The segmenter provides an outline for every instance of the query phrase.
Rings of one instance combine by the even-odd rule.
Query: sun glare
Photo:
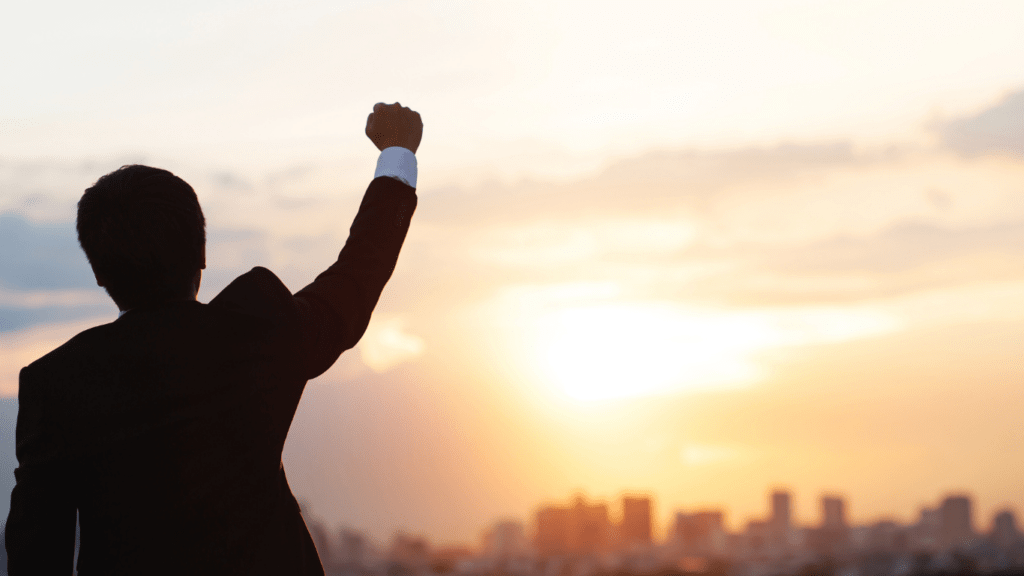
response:
[[[818,343],[848,339],[892,329],[892,322],[875,314],[852,311],[813,310],[737,312],[692,310],[669,304],[623,304],[562,308],[541,319],[536,345],[540,371],[547,384],[573,400],[592,401],[748,385],[764,377],[765,368],[757,362],[757,353],[776,347]]]
[[[676,311],[663,307],[610,306],[563,309],[543,321],[540,342],[540,358],[543,372],[557,388],[575,400],[598,400],[658,393],[673,389],[688,389],[749,381],[757,377],[757,369],[740,354],[761,343],[768,335],[757,333],[755,327],[727,326],[705,318],[683,317]]]

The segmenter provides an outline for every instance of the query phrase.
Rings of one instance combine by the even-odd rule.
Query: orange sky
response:
[[[770,488],[793,489],[798,523],[817,522],[820,493],[844,492],[855,522],[890,516],[907,521],[952,490],[973,491],[981,527],[1001,505],[1024,511],[1020,480],[1024,309],[1024,89],[1016,3],[872,3],[647,3],[631,8],[567,2],[560,5],[380,2],[275,4],[212,3],[147,14],[107,2],[85,14],[70,6],[40,40],[20,30],[42,30],[43,9],[24,8],[20,28],[0,37],[42,49],[13,63],[0,88],[11,102],[0,116],[0,211],[49,243],[29,261],[14,236],[0,236],[9,273],[0,279],[0,308],[13,319],[0,340],[0,394],[16,395],[18,369],[86,327],[113,319],[114,308],[83,273],[71,231],[76,196],[100,175],[128,161],[167,167],[194,185],[208,217],[210,264],[199,299],[206,302],[235,275],[257,264],[269,267],[296,290],[332,261],[342,242],[375,158],[360,129],[373,102],[398,100],[424,113],[425,133],[420,155],[420,205],[401,258],[363,342],[307,388],[286,447],[285,463],[294,492],[325,520],[385,536],[398,527],[443,541],[469,541],[499,516],[527,519],[541,502],[566,500],[575,490],[608,500],[629,489],[654,493],[663,529],[673,510],[720,505],[733,528],[765,513]],[[83,45],[83,23],[111,34]],[[391,27],[400,40],[381,46],[379,27]],[[157,22],[141,37],[129,23]]]

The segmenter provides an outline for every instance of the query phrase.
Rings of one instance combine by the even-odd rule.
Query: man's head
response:
[[[205,220],[195,192],[188,184],[168,171],[139,165],[129,165],[103,176],[84,193],[78,204],[77,227],[79,242],[96,276],[97,283],[105,288],[120,309],[125,310],[162,301],[194,298],[198,287],[201,269],[205,268]]]

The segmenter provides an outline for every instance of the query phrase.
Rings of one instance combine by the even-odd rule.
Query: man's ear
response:
[[[206,267],[206,258],[205,243],[202,247],[201,258],[201,265],[200,269],[205,269]]]
[[[98,286],[101,287],[105,287],[106,281],[105,277],[99,273],[94,270],[94,275]]]

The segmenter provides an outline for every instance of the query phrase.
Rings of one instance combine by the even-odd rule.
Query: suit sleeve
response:
[[[349,236],[336,262],[319,275],[312,283],[296,293],[294,299],[299,312],[304,344],[307,355],[306,377],[313,378],[327,370],[342,352],[355,346],[367,328],[371,314],[394,269],[417,202],[415,189],[394,178],[377,177],[369,185],[350,230]]]
[[[6,548],[8,555],[8,573],[12,576],[25,574],[40,575],[59,574],[63,576],[73,571],[75,531],[77,509],[71,491],[71,470],[61,449],[60,438],[62,427],[54,416],[55,407],[49,404],[41,384],[30,379],[30,372],[27,367],[21,371],[19,382],[19,407],[16,432],[16,454],[19,464],[14,472],[16,484],[11,495],[11,504],[6,526]]]

